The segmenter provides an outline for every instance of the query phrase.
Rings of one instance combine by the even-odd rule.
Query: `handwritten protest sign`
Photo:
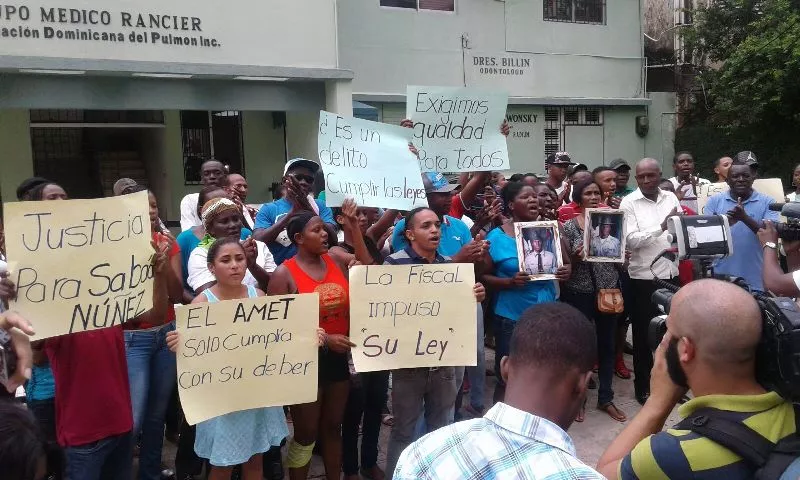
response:
[[[407,91],[406,117],[414,122],[414,145],[419,149],[419,161],[422,171],[455,172],[506,170],[510,168],[506,139],[500,129],[506,114],[508,97],[506,93],[467,88],[408,86]]]
[[[397,266],[356,266],[350,270],[351,340],[357,345],[352,351],[356,371],[363,372],[418,367],[459,366],[476,365],[476,302],[473,291],[475,281],[473,264],[422,264]]]
[[[151,309],[153,280],[151,234],[147,191],[129,195],[91,200],[16,202],[3,204],[7,253],[10,260],[10,277],[18,287],[18,297],[10,306],[32,322],[38,339],[119,325]]]
[[[187,421],[191,425],[227,413],[256,408],[313,402],[317,397],[318,353],[316,330],[319,316],[319,296],[312,294],[261,297],[248,299],[186,305],[176,309],[176,325],[179,337],[177,364],[179,395]]]
[[[417,160],[408,147],[412,132],[402,127],[359,119],[342,117],[332,113],[320,111],[318,145],[319,158],[325,177],[327,206],[341,206],[345,198],[352,197],[361,206],[388,208],[407,210],[428,205]]]
[[[785,202],[783,186],[780,178],[770,178],[768,179],[756,179],[753,184],[753,189],[762,194],[769,196],[776,202]],[[697,194],[698,200],[698,214],[702,215],[704,207],[710,197],[718,193],[728,191],[729,187],[727,183],[721,182],[698,186]]]

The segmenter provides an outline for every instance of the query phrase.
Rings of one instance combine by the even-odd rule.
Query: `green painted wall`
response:
[[[170,220],[180,221],[180,200],[188,193],[199,191],[199,187],[184,185],[183,158],[180,117],[180,111],[173,110],[164,112],[163,156],[164,162],[163,171],[166,192],[162,194],[165,198],[159,198],[160,203],[165,206],[166,213],[161,216]]]
[[[249,186],[248,203],[260,203],[272,201],[272,193],[268,190],[272,183],[280,181],[286,159],[284,136],[284,127],[274,127],[272,112],[243,112],[243,136],[245,167],[245,172]]]
[[[287,150],[287,159],[302,157],[316,161],[318,160],[317,144],[319,116],[319,112],[287,112],[286,140]]]
[[[2,145],[2,154],[0,154],[0,192],[4,202],[16,200],[16,188],[21,181],[33,175],[33,164],[29,125],[30,117],[28,110],[16,109],[12,110],[0,110],[0,145]]]

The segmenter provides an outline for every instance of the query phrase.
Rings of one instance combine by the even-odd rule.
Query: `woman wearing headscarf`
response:
[[[201,220],[206,234],[191,253],[188,263],[188,275],[187,282],[196,295],[213,285],[216,281],[213,275],[208,269],[207,256],[208,250],[215,240],[223,238],[237,238],[241,236],[242,224],[241,213],[237,205],[227,198],[217,198],[206,202],[201,211]],[[242,281],[243,284],[255,286],[266,289],[270,279],[270,274],[275,270],[276,266],[272,255],[264,243],[249,238],[242,243],[247,255],[248,269]]]

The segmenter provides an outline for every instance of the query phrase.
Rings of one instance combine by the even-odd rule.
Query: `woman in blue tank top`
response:
[[[261,455],[273,446],[279,446],[284,438],[288,437],[288,430],[283,409],[279,407],[265,407],[229,413],[198,423],[196,432],[195,451],[199,457],[208,459],[212,466],[209,480],[230,479],[233,467],[241,464],[243,480],[262,480],[262,464]],[[206,289],[194,299],[192,303],[215,303],[221,301],[265,296],[263,292],[251,286],[246,286],[241,283],[247,270],[247,263],[244,250],[237,238],[227,238],[216,241],[208,250],[208,266],[217,281],[215,285]],[[174,330],[166,338],[171,351],[177,351],[178,335]]]

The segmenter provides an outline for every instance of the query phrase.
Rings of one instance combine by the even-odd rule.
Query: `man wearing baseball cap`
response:
[[[286,163],[284,171],[283,184],[286,189],[285,197],[271,203],[263,205],[256,216],[253,237],[257,240],[266,243],[274,258],[277,266],[296,254],[296,247],[289,238],[286,232],[286,226],[293,215],[305,210],[310,211],[320,216],[323,221],[335,229],[335,223],[331,209],[321,200],[315,199],[311,196],[311,192],[319,166],[316,162],[301,158],[295,158]]]
[[[758,169],[758,161],[756,155],[751,151],[741,151],[736,156],[736,160],[738,163],[742,163],[749,166],[754,173],[756,173]]]
[[[570,166],[575,165],[567,152],[559,152],[548,155],[545,161],[545,165],[548,175],[546,183],[555,190],[558,195],[557,207],[563,205],[570,194],[570,183],[565,181]]]
[[[618,158],[611,161],[608,166],[617,173],[616,182],[617,188],[614,196],[622,198],[636,190],[628,186],[631,167],[623,158]]]

